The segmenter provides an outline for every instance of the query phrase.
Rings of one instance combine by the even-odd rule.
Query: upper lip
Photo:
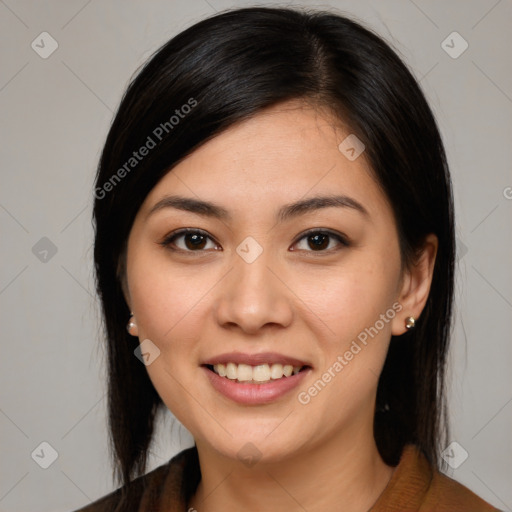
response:
[[[201,364],[206,365],[211,365],[231,363],[240,364],[245,364],[255,366],[267,363],[270,364],[274,364],[291,365],[295,367],[312,366],[308,363],[296,358],[273,352],[268,352],[252,354],[247,354],[239,352],[232,352],[218,355],[208,359]]]

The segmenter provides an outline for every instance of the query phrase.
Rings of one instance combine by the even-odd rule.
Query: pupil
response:
[[[187,248],[192,249],[202,248],[204,244],[205,240],[204,242],[205,237],[203,235],[199,234],[186,234],[185,237]]]
[[[315,250],[322,249],[328,246],[328,235],[322,234],[317,234],[309,237],[309,242],[313,241],[313,246],[310,245],[311,248]]]

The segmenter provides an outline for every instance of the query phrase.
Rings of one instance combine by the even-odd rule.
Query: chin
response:
[[[227,431],[234,433],[232,437],[223,431],[217,436],[212,437],[210,431],[203,437],[202,444],[208,445],[210,449],[227,458],[242,462],[248,467],[252,467],[257,463],[277,463],[292,458],[300,453],[307,442],[307,434],[299,429],[295,438],[289,426],[278,433],[279,427],[275,428],[280,422],[273,421],[262,421],[256,429],[254,424],[248,426],[246,421],[237,424],[231,423],[226,425]]]

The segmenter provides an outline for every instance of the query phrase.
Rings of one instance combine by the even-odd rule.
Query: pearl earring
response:
[[[135,336],[136,334],[131,331],[137,327],[137,326],[133,318],[133,313],[130,314],[130,319],[127,325],[127,330],[130,335]]]
[[[406,329],[410,330],[414,328],[416,322],[414,317],[410,316],[408,317],[407,317],[405,321],[405,325]]]

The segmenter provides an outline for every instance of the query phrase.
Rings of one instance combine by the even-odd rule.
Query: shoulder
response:
[[[469,510],[477,512],[498,512],[498,509],[486,502],[467,487],[446,475],[436,471],[433,475],[429,490],[425,497],[425,502],[426,510],[435,510],[440,512],[449,511],[467,511]]]
[[[500,512],[495,507],[486,502],[465,486],[432,467],[425,456],[417,446],[410,444],[405,446],[399,463],[395,470],[389,483],[371,510],[373,512],[386,512],[398,510],[412,512]]]
[[[73,512],[115,512],[119,504],[124,493],[129,494],[130,499],[139,503],[144,493],[149,489],[153,489],[161,483],[168,471],[169,462],[146,474],[135,479],[125,486],[121,487],[116,490]]]
[[[184,464],[190,455],[192,449],[188,448],[180,452],[173,457],[166,463],[158,467],[146,474],[138,477],[129,483],[81,508],[72,512],[116,512],[121,503],[123,497],[127,496],[132,507],[137,505],[136,511],[141,503],[151,499],[156,499],[164,492],[175,492],[177,496],[179,493]]]

